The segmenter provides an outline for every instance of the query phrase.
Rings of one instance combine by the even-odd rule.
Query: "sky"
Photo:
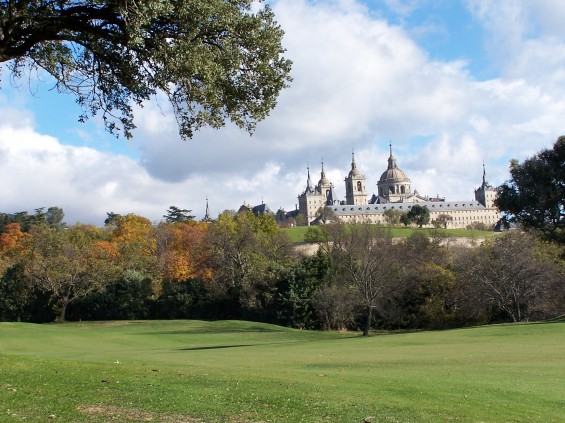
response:
[[[244,203],[268,205],[272,210],[293,210],[306,186],[308,166],[315,184],[319,178],[322,164],[340,199],[345,197],[344,179],[351,168],[351,156],[354,151],[357,167],[366,175],[369,195],[377,191],[378,178],[386,169],[390,143],[399,167],[406,172],[418,194],[445,197],[449,200],[471,200],[482,179],[484,162],[489,183],[496,186],[508,179],[509,159],[523,160],[552,145],[565,130],[565,0],[269,0],[284,34],[285,57],[293,61],[292,84],[280,94],[277,106],[252,135],[229,124],[220,130],[202,129],[189,141],[181,141],[171,111],[160,98],[136,109],[134,138],[126,141],[106,133],[97,117],[79,124],[80,109],[70,95],[58,94],[48,76],[40,74],[24,80],[15,80],[3,69],[0,89],[0,212],[10,213],[54,206],[64,208],[66,222],[102,225],[107,212],[140,214],[158,223],[171,205],[189,210],[201,220],[208,200],[212,218],[224,210],[237,209]]]

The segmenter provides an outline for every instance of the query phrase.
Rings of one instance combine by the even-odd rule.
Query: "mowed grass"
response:
[[[129,422],[361,422],[368,417],[374,422],[563,422],[565,417],[565,322],[493,326],[458,330],[374,335],[366,338],[354,334],[302,331],[251,322],[144,321],[139,322],[76,323],[59,325],[0,323],[0,421]]]
[[[435,234],[439,234],[443,236],[471,238],[487,238],[494,235],[495,233],[491,231],[485,231],[462,229],[436,229],[409,227],[395,226],[390,228],[392,236],[396,238],[406,238],[410,236],[414,233],[422,233],[427,236],[432,236]],[[306,226],[296,226],[298,227],[284,228],[282,229],[289,237],[292,242],[304,242],[306,234],[309,228]]]

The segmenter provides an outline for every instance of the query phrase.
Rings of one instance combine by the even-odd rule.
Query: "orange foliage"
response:
[[[96,257],[100,259],[104,259],[105,258],[111,261],[117,261],[120,257],[118,246],[115,242],[104,240],[98,240],[93,242],[93,248],[96,252]]]
[[[5,254],[22,248],[23,240],[29,235],[23,232],[22,233],[19,223],[8,223],[4,228],[4,232],[0,234],[0,253]]]
[[[119,216],[116,220],[116,226],[110,234],[112,239],[121,247],[127,246],[130,249],[140,250],[144,255],[151,255],[155,253],[156,247],[156,240],[154,234],[154,229],[149,219],[133,214],[129,214],[124,216]]]
[[[209,279],[212,271],[205,266],[208,250],[205,240],[208,225],[204,223],[188,222],[178,222],[176,223],[163,223],[159,226],[157,235],[158,247],[158,256],[159,268],[162,275],[163,279],[171,281],[183,281],[191,278],[200,277]]]

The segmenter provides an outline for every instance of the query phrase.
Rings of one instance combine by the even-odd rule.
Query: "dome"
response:
[[[400,169],[396,167],[392,168],[388,168],[381,176],[379,180],[379,182],[405,182],[410,181],[410,180],[404,172]]]
[[[387,171],[383,172],[379,180],[379,184],[382,183],[410,182],[410,180],[407,176],[402,170],[397,167],[397,161],[396,157],[392,154],[392,147],[390,144],[390,155],[388,161],[388,166]]]

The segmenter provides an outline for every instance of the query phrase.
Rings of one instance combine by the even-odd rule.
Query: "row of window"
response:
[[[470,207],[475,206],[477,207],[481,205],[478,203],[473,204],[469,203],[468,205]],[[430,206],[433,210],[436,206],[437,205],[433,204],[431,205],[426,205],[426,207]],[[378,211],[380,210],[379,206],[374,206],[374,211]],[[443,208],[444,204],[437,204],[438,208]],[[467,203],[463,203],[462,202],[461,207],[467,207]],[[459,207],[459,203],[454,203],[453,207]],[[451,204],[447,204],[445,208],[449,208],[453,206]],[[355,207],[352,207],[348,210],[352,211],[355,211]],[[363,211],[363,207],[360,207],[356,210],[360,211]],[[365,211],[371,211],[371,207],[367,207]],[[398,209],[402,210],[404,206],[398,206]],[[383,205],[382,210],[386,210],[387,208],[388,207],[384,206]],[[343,211],[347,211],[347,207],[346,209],[345,207],[340,210]],[[407,208],[408,209],[412,208],[412,205],[408,205]],[[334,207],[334,211],[339,211],[339,209]],[[395,209],[395,206],[391,206],[390,209]]]

